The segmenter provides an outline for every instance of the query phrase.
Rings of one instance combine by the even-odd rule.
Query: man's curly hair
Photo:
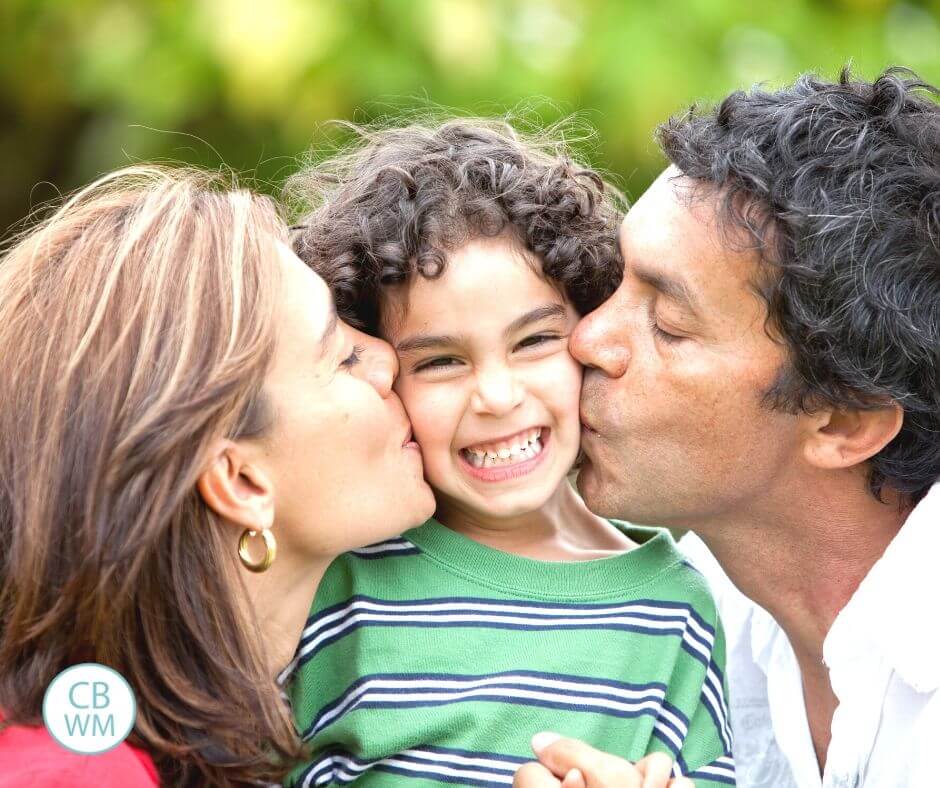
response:
[[[331,286],[340,315],[370,332],[378,333],[383,288],[408,282],[416,274],[432,280],[446,269],[448,253],[474,238],[496,236],[507,231],[539,261],[544,277],[558,285],[579,313],[589,312],[609,297],[621,282],[623,266],[616,236],[624,205],[622,197],[593,170],[579,163],[562,143],[521,136],[508,121],[455,119],[436,124],[418,124],[375,130],[349,125],[356,137],[351,148],[319,164],[312,164],[288,180],[286,191],[291,201],[307,211],[294,231],[293,250]]]
[[[767,397],[772,406],[795,412],[824,404],[847,408],[876,408],[891,400],[904,408],[904,424],[898,436],[870,461],[869,487],[877,496],[885,484],[918,500],[940,476],[940,108],[936,100],[940,92],[904,69],[889,69],[873,82],[857,81],[846,68],[835,84],[806,74],[785,90],[736,92],[711,111],[687,113],[660,126],[658,137],[666,156],[688,177],[716,188],[721,196],[719,219],[754,240],[768,266],[762,292],[769,305],[770,328],[779,332],[788,346],[791,362]]]

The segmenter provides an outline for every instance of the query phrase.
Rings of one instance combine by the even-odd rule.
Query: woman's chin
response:
[[[436,501],[434,497],[433,492],[429,486],[425,484],[427,495],[425,496],[425,500],[419,510],[419,514],[418,519],[415,525],[423,523],[434,515],[436,508]]]

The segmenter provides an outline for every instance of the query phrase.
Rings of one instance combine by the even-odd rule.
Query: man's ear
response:
[[[255,465],[249,464],[245,455],[238,443],[228,440],[220,440],[215,444],[209,463],[197,481],[197,488],[205,503],[222,518],[240,527],[258,531],[272,527],[274,520],[274,490],[270,478]]]
[[[804,446],[805,458],[813,466],[826,469],[848,468],[865,462],[875,455],[894,439],[902,427],[904,415],[903,410],[895,401],[881,407],[867,410],[826,408],[804,416],[808,420],[809,434]]]

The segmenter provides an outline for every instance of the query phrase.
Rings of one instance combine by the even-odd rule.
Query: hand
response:
[[[694,788],[694,783],[687,778],[672,778],[672,758],[662,753],[653,753],[634,764],[621,758],[599,751],[580,741],[562,738],[552,733],[542,733],[533,737],[532,747],[541,762],[526,764],[516,773],[514,788]]]

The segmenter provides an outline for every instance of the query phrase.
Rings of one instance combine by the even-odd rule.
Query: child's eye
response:
[[[344,360],[340,362],[340,367],[347,369],[354,367],[361,362],[361,355],[364,351],[364,347],[359,345],[355,345],[349,355]]]
[[[517,347],[522,348],[529,348],[538,346],[559,339],[558,335],[548,334],[537,334],[524,339],[518,343]]]
[[[456,366],[461,362],[452,357],[437,357],[420,362],[414,366],[414,371],[435,370],[445,369],[449,367]]]

